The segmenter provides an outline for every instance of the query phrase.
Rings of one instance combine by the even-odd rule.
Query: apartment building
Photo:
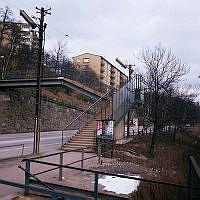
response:
[[[18,37],[19,42],[20,40],[19,44],[24,44],[30,47],[31,48],[33,44],[34,38],[36,35],[36,33],[34,32],[29,24],[25,23],[7,22],[3,24],[4,23],[0,22],[0,30],[2,30],[3,28],[2,34],[2,38],[1,45],[5,47],[7,47],[11,46],[12,41],[16,41]]]
[[[109,86],[112,86],[118,89],[125,83],[128,81],[128,77],[122,72],[102,56],[89,53],[85,53],[80,55],[72,57],[73,61],[73,64],[79,68],[79,70],[92,70],[96,73],[100,80],[100,81]]]

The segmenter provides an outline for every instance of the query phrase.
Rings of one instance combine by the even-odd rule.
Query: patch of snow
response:
[[[113,192],[117,194],[129,194],[137,190],[138,185],[139,187],[140,181],[131,179],[117,177],[115,176],[106,176],[103,178],[99,179],[99,184],[103,185],[104,186],[103,190],[109,191]],[[140,176],[134,175],[136,176],[132,176],[130,177],[140,178]]]

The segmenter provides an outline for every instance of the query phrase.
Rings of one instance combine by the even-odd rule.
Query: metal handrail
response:
[[[193,156],[190,156],[189,159],[190,159],[190,163],[194,170],[199,180],[200,180],[200,168],[197,163]]]
[[[16,144],[14,145],[1,146],[0,149],[2,148],[6,148],[18,146],[22,146],[21,158],[23,156],[24,148],[24,144]]]
[[[162,181],[147,179],[135,177],[124,175],[112,173],[104,172],[97,170],[92,170],[83,168],[74,167],[66,165],[62,165],[54,163],[53,163],[42,161],[30,159],[23,159],[23,163],[25,161],[37,163],[45,165],[60,167],[64,168],[69,169],[77,170],[92,173],[96,173],[104,175],[120,177],[121,178],[125,178],[135,180],[146,182],[152,183],[161,184],[172,186],[184,188],[188,188],[189,187],[188,185],[184,185],[175,183],[173,183]]]
[[[38,178],[33,174],[29,172],[20,165],[17,167],[22,170],[30,176],[32,177],[37,181],[47,188],[53,191],[55,190],[49,186]]]
[[[112,88],[102,96],[92,104],[82,113],[78,116],[71,122],[62,130],[62,132],[71,125],[78,119],[82,116],[92,107],[101,100],[110,92],[115,88]]]

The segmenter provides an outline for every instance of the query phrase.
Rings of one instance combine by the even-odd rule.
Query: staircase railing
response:
[[[73,120],[64,128],[63,127],[62,134],[62,147],[64,144],[64,131],[69,130],[75,129],[71,127],[74,125],[74,124],[80,122],[77,120],[81,120],[82,122],[84,118],[84,122],[85,121],[82,126],[77,129],[80,130],[94,117],[92,114],[92,116],[87,113],[90,111],[97,113],[101,112],[102,109],[106,107],[107,103],[111,101],[115,88],[112,88],[109,90],[93,103],[79,115]],[[76,127],[75,125],[74,127]]]
[[[141,103],[144,99],[144,97],[142,93],[141,92],[143,88],[142,87],[141,76],[137,75],[135,75],[134,78],[133,78],[121,88],[118,92],[113,95],[113,120],[115,121],[115,125],[117,125],[121,120],[134,105],[136,102],[141,101]]]

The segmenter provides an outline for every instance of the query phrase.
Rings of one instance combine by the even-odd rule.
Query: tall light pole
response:
[[[38,25],[22,10],[20,11],[20,15],[30,24],[32,28],[34,28],[38,27],[39,29],[38,49],[38,55],[37,74],[37,79],[36,94],[35,113],[35,122],[34,135],[33,154],[38,154],[39,152],[40,136],[41,118],[41,92],[42,94],[41,85],[42,66],[43,52],[43,41],[44,31],[46,27],[46,24],[44,24],[44,18],[46,14],[51,14],[47,12],[51,9],[49,9],[45,10],[43,7],[40,9],[36,7],[37,11],[38,9],[37,13],[40,13],[41,15],[39,19],[40,20],[40,24]]]

